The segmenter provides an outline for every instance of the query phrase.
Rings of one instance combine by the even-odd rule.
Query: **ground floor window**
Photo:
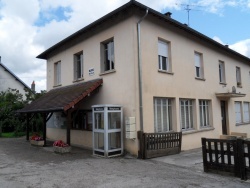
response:
[[[87,130],[92,131],[92,111],[90,110],[79,110],[72,113],[72,129],[81,130]]]
[[[180,121],[182,130],[186,130],[193,129],[194,127],[194,116],[193,118],[194,111],[193,113],[194,109],[193,104],[193,100],[187,99],[180,99]]]
[[[209,122],[210,117],[209,110],[209,101],[207,100],[199,100],[199,107],[200,115],[199,113],[200,117],[200,127],[206,127],[210,126],[210,120]]]
[[[171,131],[172,129],[172,99],[166,98],[154,98],[154,109],[155,127],[155,132],[164,132]]]
[[[249,106],[249,102],[244,102],[243,105],[243,112],[244,110],[243,117],[243,121],[246,122],[250,122]]]
[[[241,107],[242,109],[241,104],[241,102],[235,102],[235,112],[236,124],[241,123],[242,123],[242,112]]]

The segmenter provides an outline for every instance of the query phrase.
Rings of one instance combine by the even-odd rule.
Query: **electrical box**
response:
[[[131,124],[135,124],[135,117],[126,117],[125,119],[125,123],[126,125]]]
[[[126,132],[136,131],[135,124],[126,124]]]
[[[129,139],[135,139],[136,137],[136,132],[135,131],[133,132],[126,132],[126,138]]]
[[[136,130],[135,117],[127,117],[125,118],[125,122],[126,138],[129,139],[135,139],[136,137]]]

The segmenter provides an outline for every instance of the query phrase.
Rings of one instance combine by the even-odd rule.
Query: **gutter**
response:
[[[142,92],[142,69],[141,52],[141,35],[140,24],[145,18],[148,14],[148,9],[147,7],[145,15],[137,22],[137,34],[138,38],[137,36],[138,42],[138,72],[139,88],[139,105],[140,111],[139,109],[140,117],[140,131],[144,132],[143,131],[143,109]]]

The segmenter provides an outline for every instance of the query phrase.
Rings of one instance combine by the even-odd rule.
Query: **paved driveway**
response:
[[[107,159],[103,158],[93,157],[91,152],[77,148],[73,148],[72,153],[62,155],[53,153],[51,147],[35,147],[26,142],[24,138],[6,139],[0,138],[0,187],[6,188],[59,188],[68,187],[72,188],[89,187],[217,187],[250,187],[250,181],[244,182],[237,178],[226,176],[204,173],[200,167],[187,166],[174,163],[173,161],[182,161],[182,159],[165,158],[165,162],[156,159],[152,160],[139,160],[129,156]],[[172,161],[172,163],[166,161]]]

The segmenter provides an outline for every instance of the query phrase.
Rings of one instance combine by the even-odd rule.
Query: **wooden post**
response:
[[[67,126],[66,124],[67,128],[66,134],[67,144],[70,145],[72,144],[70,142],[71,138],[70,140],[70,135],[71,121],[72,121],[71,118],[71,112],[72,111],[68,110],[67,117]]]
[[[43,118],[43,136],[44,144],[44,148],[46,145],[46,113],[44,113],[42,114]]]
[[[206,142],[206,138],[201,138],[202,144],[202,148],[203,162],[204,172],[208,172],[207,163],[207,157]]]
[[[245,169],[246,163],[244,155],[245,151],[244,150],[244,141],[241,139],[237,139],[237,150],[238,156],[237,154],[237,159],[236,163],[237,163],[239,164],[235,164],[235,176],[239,177],[243,180],[247,180],[246,172]]]
[[[27,118],[26,127],[26,140],[29,141],[29,127],[30,119],[30,115],[28,112],[26,118]]]

